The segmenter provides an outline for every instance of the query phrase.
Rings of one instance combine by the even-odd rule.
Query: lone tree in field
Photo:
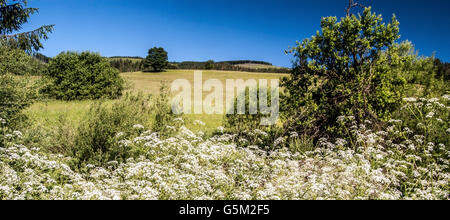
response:
[[[376,124],[384,119],[388,119],[395,110],[401,105],[406,82],[405,75],[409,71],[407,65],[413,57],[410,53],[412,47],[410,43],[395,43],[399,38],[399,23],[394,15],[389,23],[384,23],[381,16],[371,12],[371,8],[366,8],[362,14],[354,15],[349,14],[338,21],[337,17],[326,17],[321,20],[321,30],[314,36],[299,43],[290,51],[296,59],[296,63],[290,77],[283,80],[283,85],[286,89],[282,107],[286,108],[287,127],[300,132],[305,132],[309,135],[317,136],[325,130],[332,135],[338,117],[343,115],[354,116],[358,123],[370,120]],[[352,0],[349,9],[357,5]]]
[[[167,68],[169,64],[168,59],[168,53],[161,47],[157,48],[156,46],[148,51],[148,55],[145,60],[144,63],[145,68],[149,68],[150,67],[156,72],[160,72]]]
[[[39,28],[35,30],[30,31],[21,33],[16,33],[21,30],[23,25],[28,22],[29,17],[38,12],[38,8],[27,8],[27,0],[15,0],[11,1],[5,0],[0,0],[0,46],[6,46],[11,48],[20,49],[30,54],[39,50],[44,47],[43,46],[40,40],[44,39],[45,40],[49,38],[47,34],[52,32],[54,25],[46,25]]]

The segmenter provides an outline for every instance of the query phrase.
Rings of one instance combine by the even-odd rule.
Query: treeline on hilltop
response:
[[[137,56],[113,56],[108,58],[112,59],[144,59],[143,57]]]
[[[281,68],[275,67],[270,63],[262,61],[242,60],[238,60],[236,61],[228,61],[216,62],[212,61],[200,62],[189,61],[181,62],[174,62],[170,63],[169,69],[185,69],[208,70],[215,70],[232,71],[255,72],[259,72],[282,73],[288,73],[292,70],[288,68]],[[253,68],[249,67],[239,66],[242,64],[258,64],[267,66],[268,67]]]
[[[121,72],[133,72],[144,71],[144,59],[139,57],[111,57],[110,60],[111,66],[117,69]]]
[[[174,62],[170,62],[167,68],[170,69],[183,69],[206,70],[213,70],[234,71],[257,72],[284,73],[289,73],[291,69],[287,68],[282,68],[274,67],[271,63],[262,61],[246,60],[226,61],[216,62],[209,60],[211,61],[200,62],[194,61]],[[116,68],[121,72],[127,72],[150,71],[145,68],[145,59],[137,56],[131,57],[116,56],[114,57],[110,57],[110,62],[112,66]],[[264,67],[257,68],[253,68],[241,66],[240,65],[244,64],[255,64],[264,65]]]

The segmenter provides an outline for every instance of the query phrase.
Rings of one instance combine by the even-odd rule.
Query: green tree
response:
[[[206,70],[210,70],[214,69],[215,65],[215,62],[212,60],[208,60],[205,64],[205,68]]]
[[[38,8],[27,8],[27,0],[15,0],[11,1],[5,0],[0,0],[0,45],[6,46],[23,50],[30,54],[43,48],[41,41],[43,38],[44,40],[48,39],[48,33],[51,33],[53,31],[54,25],[46,25],[39,28],[35,30],[30,31],[21,33],[15,33],[21,30],[23,25],[28,22],[30,16],[38,12]]]
[[[156,72],[160,72],[167,68],[169,64],[168,59],[168,53],[161,47],[157,48],[156,46],[148,51],[148,55],[145,60],[144,63],[145,68],[149,68],[150,67]]]
[[[338,117],[342,115],[354,115],[358,123],[367,120],[377,122],[388,117],[401,105],[406,82],[405,75],[408,70],[408,65],[414,57],[411,53],[412,47],[410,43],[399,44],[395,42],[399,39],[399,23],[394,15],[390,23],[384,23],[381,16],[371,12],[371,8],[366,8],[363,13],[357,16],[349,14],[339,21],[336,17],[326,17],[321,20],[321,29],[315,36],[300,43],[290,51],[297,60],[292,73],[290,77],[283,79],[282,85],[286,87],[282,105],[286,114],[286,127],[317,136],[325,131],[331,133]]]
[[[63,100],[80,100],[89,99],[112,98],[117,98],[121,96],[123,91],[124,80],[121,77],[118,70],[112,67],[108,59],[101,56],[97,53],[85,52],[81,53],[71,52],[63,52],[51,60],[48,66],[48,70],[47,77],[50,82],[43,91],[55,98]]]

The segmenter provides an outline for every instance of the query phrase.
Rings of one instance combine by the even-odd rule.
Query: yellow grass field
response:
[[[68,120],[76,126],[82,119],[94,101],[61,101],[51,100],[38,102],[26,110],[26,114],[33,120],[43,126],[50,126],[61,117],[67,117]],[[194,75],[194,70],[169,70],[162,73],[148,73],[144,72],[124,73],[121,75],[127,81],[127,92],[135,93],[140,92],[157,95],[161,86],[161,82],[165,81],[170,83],[178,79],[188,79],[193,85]],[[217,79],[222,81],[225,86],[226,79],[241,79],[245,80],[252,79],[279,79],[287,74],[243,72],[223,71],[203,71],[203,81],[211,79]],[[190,115],[186,117],[193,121],[200,120],[206,123],[206,130],[212,130],[222,125],[224,115]],[[195,126],[190,128],[195,130]]]

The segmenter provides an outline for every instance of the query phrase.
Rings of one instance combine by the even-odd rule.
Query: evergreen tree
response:
[[[27,0],[14,0],[10,1],[6,0],[0,0],[0,46],[7,46],[13,48],[20,49],[30,54],[39,50],[44,47],[43,46],[40,40],[44,39],[44,40],[48,39],[48,33],[52,33],[54,25],[45,25],[35,30],[30,31],[21,33],[16,33],[21,30],[23,25],[28,22],[30,16],[38,12],[38,8],[27,8]]]

